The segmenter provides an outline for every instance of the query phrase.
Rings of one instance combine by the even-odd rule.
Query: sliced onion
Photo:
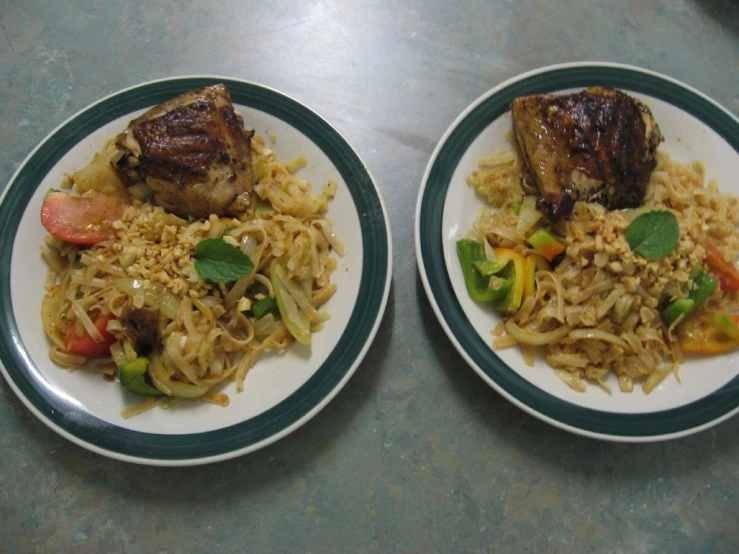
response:
[[[526,196],[521,203],[521,207],[518,218],[517,234],[520,239],[524,239],[531,228],[538,222],[542,215],[536,208],[536,196]]]
[[[240,248],[243,253],[249,256],[253,253],[256,248],[258,244],[257,239],[253,236],[249,234],[245,234],[241,240]]]
[[[517,325],[511,320],[507,320],[504,325],[509,335],[513,336],[519,343],[535,346],[540,346],[552,343],[568,335],[571,331],[570,326],[564,325],[551,331],[545,332],[536,332],[523,329]]]
[[[176,319],[180,306],[180,298],[160,283],[152,283],[150,288],[144,288],[143,281],[136,279],[122,277],[115,280],[114,283],[115,288],[133,298],[138,296],[143,297],[144,304],[150,307],[159,309],[161,313],[170,319]]]
[[[289,278],[284,270],[280,265],[277,268],[279,278],[295,302],[311,323],[319,319],[319,315],[317,311],[310,302],[309,295],[306,295],[300,287],[295,285],[293,281]]]
[[[282,320],[290,333],[299,343],[307,345],[311,343],[311,339],[310,322],[298,305],[295,299],[291,294],[286,282],[287,282],[284,268],[276,260],[272,262],[270,269],[272,285]]]
[[[495,261],[497,258],[493,247],[487,239],[488,238],[484,238],[483,241],[485,255],[488,260]]]

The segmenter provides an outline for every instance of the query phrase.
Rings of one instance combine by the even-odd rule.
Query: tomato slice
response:
[[[64,340],[65,350],[69,353],[83,356],[100,358],[110,356],[110,347],[116,340],[114,336],[107,331],[107,325],[110,320],[114,319],[114,314],[106,314],[98,317],[94,322],[96,329],[100,332],[103,337],[103,342],[96,342],[85,330],[82,336],[77,335],[75,328],[70,329]]]
[[[74,196],[70,194],[52,190],[46,195],[41,211],[41,223],[52,236],[70,243],[86,245],[91,245],[108,239],[113,236],[113,230],[112,223],[121,218],[127,204],[121,197],[98,193],[86,194],[82,196]]]
[[[726,262],[720,250],[715,244],[710,241],[706,241],[705,246],[707,255],[705,260],[706,264],[716,275],[719,279],[722,291],[739,291],[739,270],[732,264]]]

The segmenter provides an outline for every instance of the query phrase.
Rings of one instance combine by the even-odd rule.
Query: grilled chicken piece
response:
[[[181,217],[207,218],[210,214],[239,216],[255,206],[250,145],[253,132],[245,132],[242,118],[235,113],[228,90],[220,84],[191,91],[151,109],[131,122],[126,130],[116,138],[117,145],[122,154],[116,168],[123,180],[130,184],[145,182],[154,192],[154,202]]]
[[[611,209],[629,208],[641,205],[649,177],[656,165],[655,152],[663,137],[648,107],[641,102],[619,91],[606,88],[594,87],[575,94],[561,95],[542,94],[516,98],[511,107],[516,138],[528,171],[541,194],[537,202],[538,210],[555,220],[569,216],[576,200],[597,202]]]

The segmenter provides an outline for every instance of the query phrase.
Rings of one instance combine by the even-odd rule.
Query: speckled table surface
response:
[[[317,110],[352,143],[373,172],[388,208],[394,239],[394,275],[388,308],[375,343],[349,384],[320,414],[292,435],[254,454],[210,466],[173,469],[134,466],[92,454],[54,434],[23,406],[4,381],[0,387],[0,552],[655,552],[739,552],[739,419],[734,418],[708,431],[677,441],[639,446],[598,442],[559,431],[518,410],[490,389],[464,364],[436,321],[419,280],[413,245],[413,216],[418,186],[433,148],[449,124],[475,98],[505,78],[539,66],[564,61],[594,59],[635,64],[667,74],[700,89],[736,114],[739,110],[739,4],[731,0],[609,1],[605,0],[460,2],[375,0],[360,2],[296,1],[244,2],[222,0],[37,1],[0,0],[0,189],[29,152],[52,128],[97,98],[142,81],[179,74],[218,74],[255,81],[285,92]]]

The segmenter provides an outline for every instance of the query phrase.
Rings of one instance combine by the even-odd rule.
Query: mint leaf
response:
[[[625,236],[632,250],[646,258],[653,259],[664,257],[674,249],[679,239],[679,225],[676,217],[672,212],[665,210],[653,210],[640,215],[634,219],[625,231]]]
[[[217,283],[233,282],[249,274],[254,268],[253,264],[249,257],[236,247],[231,245],[219,238],[213,238],[200,241],[196,247],[196,258],[194,266],[198,274],[202,279]]]

